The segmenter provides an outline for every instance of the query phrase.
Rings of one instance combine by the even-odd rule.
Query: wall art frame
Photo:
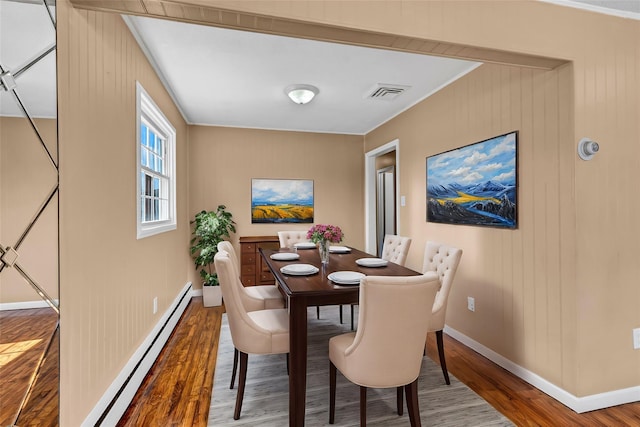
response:
[[[253,178],[251,185],[251,220],[252,224],[271,223],[314,223],[314,181],[303,179],[261,179]]]
[[[517,205],[518,173],[517,169],[518,131],[513,131],[449,151],[426,157],[426,210],[427,222],[463,225],[483,226],[512,229],[517,229]]]

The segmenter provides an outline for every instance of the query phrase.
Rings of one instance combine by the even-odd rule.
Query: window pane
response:
[[[158,178],[154,178],[153,181],[153,196],[156,198],[158,198],[160,194],[160,179]]]
[[[144,191],[144,195],[148,196],[152,196],[152,183],[153,179],[151,176],[147,175],[145,175],[145,182]]]
[[[141,145],[146,145],[147,143],[147,136],[148,130],[147,126],[143,123],[142,125],[141,123],[141,132],[140,139]]]
[[[144,147],[140,147],[141,159],[141,165],[146,166],[148,161],[148,156],[147,151]]]

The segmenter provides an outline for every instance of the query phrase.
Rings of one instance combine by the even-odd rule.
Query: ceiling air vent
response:
[[[391,84],[385,84],[379,83],[370,90],[365,97],[378,100],[392,100],[396,98],[402,94],[402,93],[411,88],[411,86]]]

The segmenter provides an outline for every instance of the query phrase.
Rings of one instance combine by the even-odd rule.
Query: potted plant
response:
[[[190,223],[194,225],[190,247],[191,254],[194,259],[196,269],[200,268],[199,274],[202,279],[203,289],[203,300],[205,306],[218,306],[222,304],[222,299],[217,275],[214,269],[214,257],[218,251],[217,247],[218,243],[230,237],[231,233],[235,233],[235,223],[232,218],[232,214],[226,210],[226,206],[220,204],[215,211],[202,211],[195,215],[195,219]]]

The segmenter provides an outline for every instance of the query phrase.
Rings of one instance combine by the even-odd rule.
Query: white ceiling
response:
[[[234,30],[131,16],[127,21],[170,88],[187,121],[195,124],[352,134],[365,134],[476,67],[478,63],[430,56]],[[319,87],[319,93],[308,105],[297,105],[284,94],[285,87],[296,83],[309,84]],[[393,100],[373,99],[366,97],[379,84],[410,86],[407,90]]]
[[[476,67],[477,63],[391,51],[276,36],[137,17],[126,17],[127,22],[168,88],[187,122],[195,124],[353,134],[365,134]],[[30,45],[30,52],[48,44],[38,37],[51,37],[50,26],[40,8],[26,0],[10,1],[0,0],[0,65],[11,71],[18,69],[29,59],[20,56],[26,43]],[[53,117],[55,113],[55,56],[50,54],[47,60],[16,78],[21,99],[35,117]],[[640,20],[640,0],[543,0],[562,5],[586,9]],[[302,106],[292,103],[284,93],[284,87],[294,83],[314,84],[321,92],[310,104]],[[376,84],[405,85],[411,87],[394,100],[374,100],[365,98]],[[21,115],[11,94],[0,89],[0,115]]]

